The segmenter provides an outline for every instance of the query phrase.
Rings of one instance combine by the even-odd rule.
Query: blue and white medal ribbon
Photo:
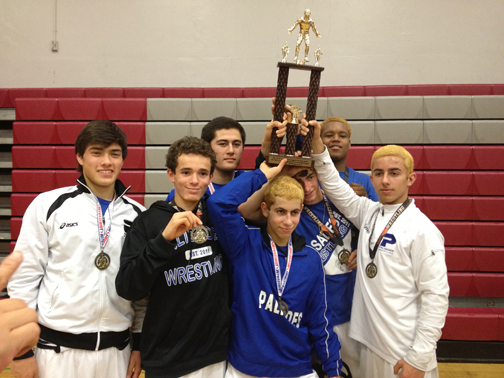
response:
[[[100,270],[104,270],[108,268],[110,264],[110,257],[104,250],[108,242],[110,236],[112,224],[112,220],[113,206],[114,201],[112,200],[109,206],[109,224],[107,230],[104,229],[102,210],[101,206],[97,198],[95,198],[97,205],[97,214],[98,232],[101,252],[97,256],[95,259],[95,266]]]
[[[281,275],[277,248],[270,235],[270,243],[273,255],[276,283],[278,295],[278,303],[282,313],[286,316],[289,311],[288,305],[282,300],[282,295],[284,291],[289,274],[292,262],[293,252],[292,237],[290,237],[288,245],[288,253],[286,266],[285,273],[282,279]]]

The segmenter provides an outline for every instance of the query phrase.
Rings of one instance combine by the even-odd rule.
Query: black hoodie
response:
[[[203,214],[201,219],[209,232],[208,240],[202,244],[197,244],[192,241],[188,232],[171,242],[166,241],[161,233],[177,210],[167,201],[158,201],[136,218],[126,237],[121,256],[121,265],[116,280],[116,286],[118,294],[128,300],[142,299],[148,296],[149,300],[143,326],[141,345],[142,368],[146,371],[149,377],[179,377],[226,359],[231,319],[231,313],[228,302],[228,276],[227,263],[209,218],[205,200],[202,198]]]

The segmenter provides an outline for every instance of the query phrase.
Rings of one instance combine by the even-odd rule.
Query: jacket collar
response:
[[[118,179],[117,178],[114,185],[114,189],[116,194],[116,200],[122,197],[131,187],[132,186],[126,187],[125,187],[123,183]],[[81,173],[81,176],[76,180],[78,184],[77,185],[78,189],[85,193],[89,193],[90,194],[92,193],[88,186],[87,185],[84,177]]]
[[[297,234],[295,231],[292,233],[292,237],[293,249],[294,253],[301,251],[306,245],[305,238],[301,235]],[[266,229],[266,227],[261,227],[261,234],[263,238],[264,241],[270,250],[270,238]]]

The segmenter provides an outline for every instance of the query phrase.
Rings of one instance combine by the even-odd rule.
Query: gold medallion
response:
[[[350,255],[350,252],[346,249],[342,249],[338,254],[338,256],[340,263],[344,264],[348,264],[349,259]]]
[[[100,270],[104,270],[108,268],[110,264],[110,256],[107,254],[102,250],[98,255],[95,260],[95,266]]]
[[[373,278],[376,277],[377,273],[377,266],[372,262],[370,262],[366,267],[366,274],[369,278]]]
[[[206,242],[208,240],[209,234],[208,230],[203,226],[202,225],[198,225],[198,226],[192,229],[191,228],[190,234],[191,238],[194,242],[198,244],[202,244]]]
[[[278,303],[281,310],[285,317],[288,314],[289,310],[288,306],[285,302],[280,299],[279,299]]]

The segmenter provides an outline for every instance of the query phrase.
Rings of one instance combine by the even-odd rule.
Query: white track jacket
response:
[[[360,231],[358,250],[358,263],[356,285],[352,309],[350,336],[364,344],[375,353],[394,366],[402,358],[409,364],[423,371],[429,371],[437,366],[435,351],[447,313],[449,289],[447,279],[447,270],[445,262],[444,239],[437,227],[412,203],[397,219],[381,242],[374,259],[378,272],[376,277],[370,279],[366,274],[366,266],[371,262],[369,248],[373,246],[399,205],[384,205],[356,195],[352,189],[341,179],[325,149],[324,153],[313,156],[318,177],[326,194],[332,202]],[[369,235],[377,218],[373,235]]]

